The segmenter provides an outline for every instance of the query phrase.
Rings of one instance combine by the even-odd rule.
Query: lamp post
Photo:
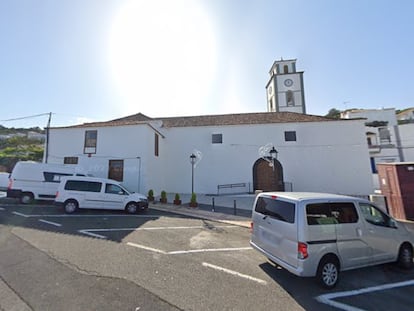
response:
[[[191,194],[194,193],[194,167],[196,160],[197,156],[193,153],[190,155],[190,159],[192,170],[192,181],[191,190]]]

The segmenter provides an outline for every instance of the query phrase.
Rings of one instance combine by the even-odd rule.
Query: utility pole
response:
[[[44,155],[43,162],[46,163],[48,162],[49,146],[49,130],[51,122],[52,112],[50,112],[49,115],[48,122],[46,128],[46,133],[45,146],[45,150]]]

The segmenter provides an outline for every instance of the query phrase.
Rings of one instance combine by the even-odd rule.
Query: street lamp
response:
[[[273,163],[273,172],[275,169],[275,161],[277,160],[277,156],[278,152],[275,148],[274,145],[270,151],[269,151],[271,159],[272,159]]]
[[[191,194],[194,193],[194,167],[196,160],[197,157],[193,152],[190,156],[190,160],[192,168],[192,187]]]

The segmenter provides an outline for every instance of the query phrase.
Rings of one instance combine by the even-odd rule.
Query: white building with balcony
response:
[[[414,161],[414,123],[398,124],[397,115],[394,108],[386,108],[384,109],[358,109],[348,110],[341,113],[341,118],[347,119],[358,118],[365,118],[365,129],[367,144],[369,148],[370,162],[373,175],[373,179],[376,189],[379,189],[376,165],[379,163]],[[411,110],[409,109],[403,111],[409,112]],[[405,118],[411,114],[409,113],[405,117]]]

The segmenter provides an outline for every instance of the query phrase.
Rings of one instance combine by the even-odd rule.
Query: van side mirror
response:
[[[392,218],[390,218],[389,221],[389,227],[394,228],[398,228],[397,222]]]

